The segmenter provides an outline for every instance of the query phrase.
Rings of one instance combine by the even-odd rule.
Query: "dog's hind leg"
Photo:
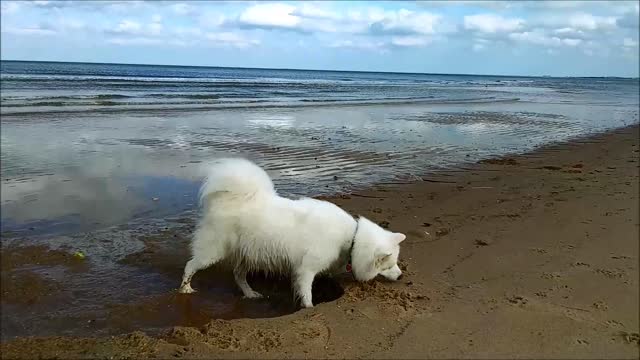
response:
[[[186,264],[181,284],[179,290],[180,293],[187,294],[195,292],[190,283],[193,276],[197,271],[204,269],[223,259],[225,256],[224,245],[221,241],[217,242],[212,239],[202,237],[205,236],[211,236],[212,232],[204,229],[199,229],[195,235],[194,242],[192,248],[192,259]]]
[[[314,272],[308,271],[300,271],[296,273],[294,283],[294,288],[296,293],[300,299],[301,305],[306,308],[313,307],[312,298],[312,285],[316,274]]]
[[[246,278],[247,274],[247,270],[241,265],[236,265],[233,272],[236,283],[243,293],[245,298],[262,298],[263,296],[259,293],[253,290],[248,283]]]

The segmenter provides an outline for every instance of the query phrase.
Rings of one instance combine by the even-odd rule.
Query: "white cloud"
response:
[[[513,33],[509,34],[509,38],[514,41],[522,43],[527,43],[549,47],[560,47],[562,46],[575,47],[583,43],[583,39],[567,38],[562,38],[555,36],[550,36],[546,35],[543,31],[536,30],[530,31],[517,33]]]
[[[341,48],[343,47],[348,48],[355,47],[355,45],[354,41],[350,40],[339,40],[334,42],[329,45],[330,47]]]
[[[107,40],[108,43],[118,45],[143,45],[147,46],[156,45],[183,46],[195,45],[206,46],[229,46],[237,48],[246,48],[260,44],[259,40],[248,38],[239,33],[229,32],[206,32],[196,27],[175,27],[165,28],[161,22],[154,22],[146,25],[132,20],[122,20],[115,29],[106,32],[117,36]]]
[[[134,21],[128,20],[122,20],[112,31],[115,33],[121,33],[134,34],[138,33],[142,31],[142,25],[139,23]]]
[[[637,59],[639,55],[638,46],[638,40],[634,40],[633,38],[624,38],[622,44],[623,56],[627,57],[631,59]]]
[[[569,27],[564,27],[557,29],[553,30],[554,34],[565,37],[570,37],[581,38],[586,36],[585,32],[581,30],[576,29]]]
[[[429,38],[416,36],[395,36],[397,37],[392,37],[391,42],[392,45],[400,47],[418,47],[427,45],[433,41]]]
[[[98,10],[108,10],[123,11],[121,10],[131,11],[132,9],[142,7],[149,4],[148,2],[137,0],[108,0],[96,1],[74,0],[59,0],[51,1],[42,0],[38,1],[23,1],[24,5],[47,10],[48,9],[59,9],[70,8]]]
[[[16,35],[47,36],[82,31],[81,35],[91,34],[93,29],[87,25],[84,21],[71,17],[58,15],[40,18],[44,20],[37,22],[39,18],[32,15],[24,16],[21,14],[16,17],[7,15],[2,12],[2,21],[0,21],[1,29],[2,33],[8,33]],[[31,20],[37,24],[25,23],[25,20]],[[2,7],[7,6],[7,3],[2,2]],[[23,7],[18,3],[19,8]]]
[[[336,48],[340,48],[360,50],[379,51],[386,52],[386,44],[381,41],[374,41],[360,40],[356,41],[350,40],[340,40],[330,44],[329,47]]]
[[[635,9],[627,11],[624,15],[616,20],[616,24],[621,27],[626,28],[637,29],[640,25],[640,19],[639,6],[636,2]]]
[[[260,27],[289,28],[294,28],[300,24],[301,18],[292,14],[296,9],[296,7],[288,4],[274,3],[272,4],[259,4],[251,6],[243,11],[240,15],[238,19],[240,23],[253,26]]]
[[[291,15],[305,18],[314,19],[327,19],[336,20],[341,17],[336,13],[327,9],[318,6],[312,3],[303,2],[299,8],[295,8],[291,13]]]
[[[476,15],[464,16],[464,29],[486,33],[512,32],[522,28],[525,24],[525,20],[518,18],[507,18],[493,14],[480,14]]]
[[[10,15],[18,12],[20,5],[19,3],[12,1],[2,1],[0,4],[0,14],[5,15]]]
[[[280,29],[311,33],[311,32],[357,34],[366,34],[380,36],[403,36],[433,34],[453,31],[454,27],[444,22],[442,16],[428,12],[419,12],[402,9],[390,11],[375,7],[340,12],[333,10],[329,7],[305,2],[301,3],[270,3],[253,5],[243,10],[235,21],[225,21],[225,25],[229,27],[236,25],[242,28]]]
[[[159,45],[164,42],[160,39],[156,38],[140,37],[136,37],[132,38],[114,38],[107,40],[107,43],[118,45]]]
[[[559,10],[572,10],[585,9],[597,7],[610,7],[616,3],[622,2],[620,0],[612,1],[596,1],[592,0],[580,1],[570,1],[566,0],[558,1],[550,0],[552,1],[544,1],[535,0],[531,1],[514,2],[519,4],[519,6],[525,9],[534,10],[550,11]]]
[[[47,36],[52,35],[56,35],[57,33],[56,31],[51,29],[45,28],[38,26],[34,26],[32,27],[12,27],[2,28],[2,32],[5,33],[17,35],[38,35],[42,36],[43,35]]]
[[[44,36],[57,35],[60,29],[53,27],[51,23],[44,21],[34,25],[22,25],[6,24],[3,20],[0,25],[2,25],[1,29],[0,29],[2,33],[12,34],[17,35]]]
[[[155,22],[148,25],[148,32],[152,35],[156,36],[161,34],[163,29],[163,27],[161,23]]]
[[[240,48],[246,48],[252,46],[259,45],[260,43],[258,40],[248,39],[243,36],[239,34],[228,32],[221,33],[209,33],[205,34],[205,38],[211,42],[216,45],[226,45],[235,47]]]
[[[442,19],[440,15],[424,12],[415,12],[403,9],[393,12],[384,12],[379,20],[374,22],[370,25],[372,33],[385,34],[403,34],[407,35],[414,34],[434,34],[438,25]]]
[[[601,30],[612,29],[616,27],[616,18],[611,16],[606,17],[600,16],[596,16],[589,14],[583,13],[580,13],[569,16],[568,23],[571,27],[582,30]]]
[[[476,51],[474,52],[479,52],[484,50],[488,47],[487,46],[492,42],[488,40],[483,38],[475,38],[472,46],[472,50]]]
[[[474,43],[472,47],[473,50],[477,52],[479,52],[485,49],[485,45],[480,43]]]
[[[193,41],[187,41],[174,39],[172,40],[165,40],[157,38],[137,37],[132,38],[114,38],[107,40],[107,43],[124,46],[172,46],[183,47],[191,45],[195,45]]]
[[[474,7],[494,10],[498,10],[507,9],[513,6],[512,2],[502,1],[478,0],[443,0],[439,1],[418,2],[418,4],[427,7]]]
[[[172,35],[180,37],[187,38],[199,37],[203,35],[203,31],[198,28],[188,27],[178,27],[173,29],[172,34]]]
[[[88,33],[92,31],[92,28],[88,26],[86,22],[74,18],[62,17],[57,19],[54,23],[57,29],[62,32],[69,32],[82,31]]]
[[[471,15],[464,18],[465,29],[475,31],[475,37],[481,34],[494,40],[505,39],[515,43],[533,45],[548,48],[579,48],[583,50],[590,46],[590,52],[600,55],[611,52],[604,49],[610,47],[612,37],[619,36],[618,41],[622,41],[622,35],[616,25],[616,16],[610,16],[604,11],[600,16],[582,12],[575,12],[564,10],[559,9],[547,13],[539,12],[524,19],[507,18],[493,14]],[[571,5],[561,5],[567,9],[575,9],[588,5],[575,3]],[[561,6],[548,3],[545,7]],[[477,51],[481,46],[474,47]]]
[[[559,40],[561,41],[561,44],[573,47],[580,45],[582,43],[582,39],[564,38]],[[555,40],[556,38],[554,37],[553,39]]]
[[[162,23],[158,22],[154,22],[146,24],[142,24],[139,22],[127,19],[121,21],[112,29],[105,31],[108,33],[122,36],[126,35],[142,37],[153,37],[160,36],[163,31],[163,27]]]
[[[59,3],[55,1],[35,0],[37,1],[31,1],[30,4],[31,5],[38,7],[52,7],[65,6],[65,4],[63,3]],[[68,1],[71,3],[74,1]]]
[[[548,12],[574,10],[591,10],[624,12],[637,5],[637,1],[631,0],[581,0],[577,1],[561,0],[549,0],[545,1],[537,0],[492,1],[480,0],[441,0],[439,1],[419,1],[418,4],[428,8],[439,7],[454,7],[479,8],[497,11],[505,11],[516,10],[534,12]]]
[[[198,18],[198,25],[205,28],[215,28],[219,27],[223,25],[227,19],[225,15],[219,13],[207,12],[203,12]]]
[[[631,38],[624,38],[623,41],[623,46],[629,48],[637,47],[639,42]]]
[[[171,9],[175,14],[180,15],[189,15],[195,12],[196,11],[193,6],[190,5],[185,3],[179,3],[171,5]]]

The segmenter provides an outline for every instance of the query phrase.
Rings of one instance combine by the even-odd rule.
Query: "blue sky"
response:
[[[573,76],[639,76],[638,44],[639,1],[453,1],[427,2],[405,1],[341,2],[193,1],[3,1],[1,5],[1,59],[194,65],[281,68],[450,73]]]

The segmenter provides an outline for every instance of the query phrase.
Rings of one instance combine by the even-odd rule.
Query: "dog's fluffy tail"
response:
[[[200,201],[201,205],[206,205],[210,199],[219,195],[245,196],[247,197],[262,194],[275,194],[274,186],[268,174],[260,167],[248,160],[239,158],[227,158],[214,161],[208,166],[206,179],[200,190]]]

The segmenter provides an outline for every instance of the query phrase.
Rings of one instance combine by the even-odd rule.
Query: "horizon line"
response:
[[[150,66],[182,67],[193,68],[208,68],[231,69],[275,70],[296,71],[336,72],[355,73],[368,73],[391,74],[418,75],[463,76],[482,76],[505,77],[540,78],[607,78],[630,79],[637,79],[640,77],[604,76],[576,76],[528,75],[510,75],[488,74],[451,73],[437,73],[415,72],[381,71],[359,70],[313,69],[286,68],[240,67],[204,65],[187,65],[165,64],[150,64],[128,63],[98,62],[70,61],[29,60],[22,60],[0,59],[0,62],[23,62],[46,63],[62,63],[81,64],[106,65]]]

